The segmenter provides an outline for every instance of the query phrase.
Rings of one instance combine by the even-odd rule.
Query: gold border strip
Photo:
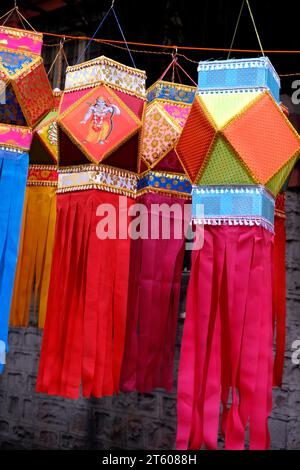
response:
[[[57,194],[70,193],[70,192],[81,191],[91,190],[93,189],[106,191],[111,192],[117,194],[128,196],[135,198],[136,196],[136,191],[131,190],[123,188],[119,188],[116,186],[109,185],[104,183],[94,183],[90,184],[85,184],[81,185],[67,186],[57,190]]]
[[[83,69],[92,65],[111,65],[121,70],[129,72],[130,74],[139,76],[146,79],[146,71],[125,65],[121,63],[102,55],[102,56],[98,57],[82,63],[70,66],[67,67],[66,73]]]

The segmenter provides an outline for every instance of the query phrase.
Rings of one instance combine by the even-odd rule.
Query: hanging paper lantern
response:
[[[42,46],[42,34],[30,31],[21,30],[0,26],[0,71],[2,83],[5,84],[5,104],[0,104],[0,122],[9,124],[33,127],[49,111],[53,108],[53,94],[44,68],[43,61],[40,55]]]
[[[141,147],[141,165],[146,171],[142,172],[138,184],[138,196],[137,201],[143,208],[141,216],[145,230],[138,239],[132,241],[129,286],[127,327],[126,340],[121,379],[121,390],[147,392],[159,387],[171,391],[173,386],[173,365],[182,269],[185,246],[185,231],[190,215],[186,203],[190,201],[191,185],[179,161],[174,149],[190,110],[196,89],[192,87],[161,81],[157,81],[147,92],[148,104],[146,109]],[[166,238],[162,234],[164,223],[170,224],[170,232]],[[157,237],[153,236],[155,227],[159,228]]]
[[[141,154],[142,160],[141,171],[148,169],[155,169],[159,171],[166,171],[171,170],[172,172],[185,173],[175,153],[174,149],[191,108],[195,94],[195,88],[193,87],[171,83],[160,80],[153,85],[148,91],[148,105],[146,111],[143,129],[142,149]]]
[[[38,327],[43,328],[45,319],[50,277],[50,273],[54,239],[56,212],[57,169],[58,148],[57,127],[57,109],[53,109],[46,116],[35,128],[33,132],[33,138],[29,157],[30,161],[25,198],[21,238],[17,268],[16,272],[11,310],[10,326],[24,327],[28,326],[31,300],[34,291],[34,315],[38,310]]]
[[[83,395],[99,397],[119,391],[120,372],[125,340],[126,314],[129,268],[130,241],[127,233],[130,219],[128,212],[134,201],[137,188],[137,174],[127,169],[137,170],[138,164],[138,147],[146,95],[144,73],[100,56],[100,58],[67,69],[66,86],[62,99],[58,121],[59,147],[59,159],[56,230],[47,311],[37,385],[38,392],[78,398],[81,384]],[[107,235],[101,230],[104,218],[111,233]]]
[[[187,299],[187,309],[181,353],[178,392],[178,425],[177,448],[199,449],[204,446],[211,449],[217,448],[220,402],[222,406],[221,426],[227,449],[244,449],[246,424],[250,422],[250,449],[267,449],[269,445],[268,417],[272,408],[273,348],[272,296],[273,280],[274,200],[296,161],[300,150],[300,139],[275,100],[279,95],[279,79],[267,58],[237,61],[202,62],[199,66],[199,91],[178,143],[176,150],[194,185],[192,194],[194,223],[205,224],[203,249],[193,251],[192,267]]]

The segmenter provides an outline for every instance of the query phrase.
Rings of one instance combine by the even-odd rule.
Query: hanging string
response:
[[[233,49],[232,49],[240,22],[245,3],[247,4],[248,9],[256,35],[260,47],[260,51],[262,54],[262,56],[265,56],[264,52],[258,31],[256,25],[255,21],[250,5],[249,0],[243,0],[242,3],[240,11],[238,17],[234,32],[230,47],[228,53],[227,60],[228,60]]]
[[[15,11],[16,9],[15,7],[13,8],[0,17],[0,20],[6,17],[5,21],[1,24],[5,25],[6,23]]]
[[[126,46],[129,55],[133,65],[135,69],[137,67],[136,66],[129,47],[127,42],[123,31],[119,20],[114,8],[114,4],[115,0],[112,0],[112,2],[111,6],[99,24],[95,32],[85,48],[79,57],[77,64],[81,61],[82,57],[84,57],[86,52],[90,46],[91,42],[96,40],[95,37],[110,14],[112,12],[118,27],[123,39],[123,42]]]
[[[59,45],[59,49],[51,65],[50,66],[50,67],[47,74],[49,76],[57,60],[61,53],[62,41],[61,41]]]
[[[58,60],[58,64],[57,80],[56,84],[59,89],[61,84],[62,78],[62,60],[64,59],[67,66],[68,66],[68,62],[64,49],[64,37],[60,42],[58,46],[59,48],[57,53],[48,71],[47,75],[49,76]]]
[[[177,66],[189,79],[193,84],[194,85],[197,87],[199,86],[197,84],[192,78],[177,61]]]
[[[176,67],[176,72],[178,79],[179,83],[182,84],[182,82],[178,67]]]
[[[58,88],[61,89],[62,75],[62,67],[63,55],[61,54],[59,54],[57,70],[57,74],[56,87],[54,88]]]
[[[113,6],[114,1],[111,6],[99,24],[92,37],[89,41],[87,45],[79,57],[77,63],[78,64],[85,55],[91,44],[95,39],[95,37],[109,15],[113,7]]]
[[[166,75],[170,69],[173,65],[175,58],[174,60],[174,56],[171,62],[167,67],[166,69],[162,74],[159,79],[159,81],[163,80]]]
[[[115,11],[114,8],[114,0],[113,0],[111,8],[116,21],[122,36],[124,42],[128,51],[128,53],[132,62],[134,68],[136,68],[136,66],[133,58],[129,47],[124,35],[124,34],[117,16]]]
[[[16,0],[14,0],[14,7],[6,13],[0,17],[0,20],[6,17],[6,18],[3,22],[3,24],[4,26],[14,13],[16,13],[18,17],[18,18],[22,25],[25,30],[26,28],[24,21],[35,33],[36,31],[34,28],[22,14],[19,9]]]
[[[21,24],[24,30],[25,29],[26,30],[27,29],[25,24],[21,16],[18,15],[18,17]],[[16,10],[17,14],[18,14],[18,10]]]
[[[197,84],[192,78],[184,69],[179,63],[178,61],[178,57],[177,46],[175,46],[175,51],[172,55],[172,60],[171,62],[163,73],[159,79],[159,80],[163,80],[163,79],[166,75],[172,66],[172,76],[171,80],[174,84],[175,78],[175,73],[176,71],[178,76],[179,75],[178,70],[178,68],[186,75],[193,84],[197,87]],[[181,55],[184,57],[186,56]]]
[[[68,61],[64,48],[62,48],[62,55],[63,55],[67,68],[69,65]]]
[[[242,3],[238,17],[234,32],[230,46],[227,58],[227,60],[229,59],[232,49],[235,39],[239,25],[243,9],[244,9],[245,1],[246,0],[243,0]]]
[[[172,66],[172,76],[171,80],[173,84],[175,80],[175,71],[177,59],[175,55],[174,58]]]
[[[250,5],[249,0],[246,0],[246,1],[251,18],[255,31],[260,48],[263,56],[265,56],[262,45],[258,31],[256,25],[252,11]]]

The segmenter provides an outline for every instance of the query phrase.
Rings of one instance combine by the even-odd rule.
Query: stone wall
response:
[[[34,393],[41,339],[41,332],[31,326],[27,329],[11,329],[9,337],[10,347],[5,374],[0,377],[0,449],[105,449],[115,448],[128,449],[171,449],[174,445],[176,426],[176,393],[166,394],[159,392],[143,395],[132,393],[110,398],[73,401]],[[272,449],[300,449],[300,367],[291,363],[291,346],[296,339],[300,338],[300,192],[288,192],[287,204],[287,341],[284,383],[282,390],[275,390],[273,411],[270,422]],[[176,354],[178,365],[179,346],[183,323],[181,319],[178,331]],[[188,273],[183,273],[183,286],[187,283]],[[184,311],[184,294],[180,310]]]

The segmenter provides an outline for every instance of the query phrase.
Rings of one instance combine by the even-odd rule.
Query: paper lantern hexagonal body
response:
[[[281,109],[268,91],[230,91],[219,93],[205,93],[200,91],[197,96],[176,148],[177,153],[192,181],[195,185],[238,184],[260,184],[266,186],[275,196],[279,192],[297,159],[300,151],[300,139]]]
[[[66,86],[61,102],[58,124],[61,149],[59,161],[61,166],[67,166],[92,162],[97,164],[102,163],[128,170],[137,171],[138,167],[138,151],[146,98],[145,83],[146,76],[144,72],[118,63],[103,56],[91,61],[67,69]]]
[[[279,98],[280,80],[268,58],[264,57],[256,59],[199,62],[199,85],[196,98],[186,124],[176,147],[176,151],[186,171],[194,184],[207,186],[212,185],[265,185],[275,196],[280,191],[298,157],[300,149],[300,138],[289,122],[282,107],[278,104]]]
[[[185,173],[174,150],[176,144],[184,126],[190,111],[196,91],[195,87],[187,86],[175,83],[171,83],[160,80],[155,83],[147,92],[148,104],[145,115],[141,152],[141,158],[142,164],[141,171],[145,170],[154,169],[158,171],[167,171],[172,172]]]
[[[53,96],[49,81],[43,65],[43,60],[40,55],[42,44],[42,34],[33,32],[18,30],[2,26],[0,29],[0,65],[1,93],[2,97],[0,107],[0,121],[4,123],[32,127],[38,123],[53,106]]]

